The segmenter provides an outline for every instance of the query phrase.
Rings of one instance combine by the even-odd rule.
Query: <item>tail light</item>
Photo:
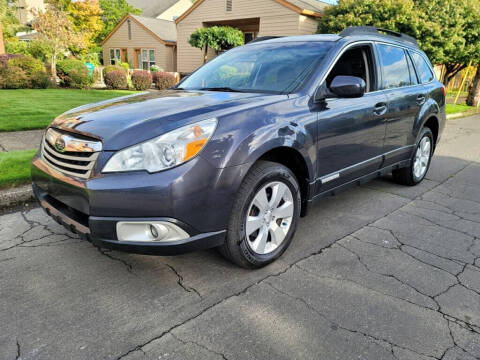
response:
[[[442,86],[442,89],[441,87],[443,95],[446,97],[446,90],[445,86]]]

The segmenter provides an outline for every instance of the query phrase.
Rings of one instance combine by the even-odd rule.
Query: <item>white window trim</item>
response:
[[[117,61],[120,62],[122,61],[121,57],[122,53],[121,48],[110,48],[109,51],[110,63],[111,65],[115,65],[115,64]],[[120,57],[118,58],[116,57],[117,53],[117,49],[120,53]],[[113,49],[114,56],[112,59],[111,55]],[[112,64],[112,60],[115,63],[113,64]]]
[[[152,48],[141,48],[140,50],[141,64],[138,64],[139,68],[143,69],[143,63],[146,62],[148,63],[148,67],[147,70],[150,70],[150,67],[153,65],[157,65],[156,58],[157,54],[156,49]],[[154,61],[150,61],[150,51],[153,51],[154,53]],[[144,61],[143,56],[143,51],[147,51],[147,61]]]

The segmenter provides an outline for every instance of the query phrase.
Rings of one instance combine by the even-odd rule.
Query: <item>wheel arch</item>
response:
[[[256,158],[252,165],[258,161],[264,160],[279,163],[291,170],[297,179],[300,187],[301,197],[301,216],[306,216],[308,201],[312,195],[313,190],[311,183],[311,179],[313,175],[313,169],[310,163],[310,168],[305,156],[300,151],[292,147],[284,146],[278,146],[269,149]]]

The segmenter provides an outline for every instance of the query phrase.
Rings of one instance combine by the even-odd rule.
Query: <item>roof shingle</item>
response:
[[[177,37],[176,24],[172,21],[164,20],[135,15],[129,15],[132,17],[151,31],[156,35],[163,40],[167,42],[176,42]]]

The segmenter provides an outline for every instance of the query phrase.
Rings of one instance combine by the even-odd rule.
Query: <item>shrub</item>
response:
[[[21,54],[33,57],[44,62],[51,57],[51,50],[49,46],[44,42],[40,40],[24,41],[15,40],[11,38],[5,43],[7,53],[14,54]]]
[[[119,66],[127,70],[130,69],[130,65],[126,62],[122,62],[118,64],[120,65]]]
[[[115,71],[122,71],[127,77],[127,70],[124,68],[118,65],[108,65],[104,67],[103,72],[104,77],[108,72]]]
[[[51,87],[53,84],[51,80],[51,77],[45,72],[37,72],[30,77],[31,85],[32,88],[45,89]]]
[[[19,57],[22,55],[16,54],[0,54],[0,66],[5,66],[8,61],[13,58]]]
[[[92,84],[92,79],[88,73],[88,69],[85,64],[78,60],[72,59],[66,59],[58,62],[57,65],[57,75],[61,81],[61,85],[65,87],[80,88],[86,88]]]
[[[156,65],[151,65],[150,70],[152,72],[162,72],[163,70],[162,68]]]
[[[147,71],[139,70],[137,71],[133,71],[131,78],[132,83],[133,87],[137,90],[145,90],[150,88],[152,83],[152,75]]]
[[[9,89],[15,89],[26,88],[30,87],[30,82],[29,78],[26,73],[23,69],[17,66],[2,66],[0,69],[0,88]]]
[[[170,88],[176,84],[176,78],[171,74],[163,72],[154,72],[153,75],[154,76],[153,80],[156,86],[159,90],[167,89]]]
[[[8,67],[12,66],[21,68],[28,76],[32,76],[38,73],[46,73],[45,66],[41,61],[29,56],[18,56],[8,60],[7,65]]]
[[[123,71],[117,70],[113,71],[110,71],[106,73],[105,78],[105,83],[108,89],[128,89],[128,84],[126,75]]]

